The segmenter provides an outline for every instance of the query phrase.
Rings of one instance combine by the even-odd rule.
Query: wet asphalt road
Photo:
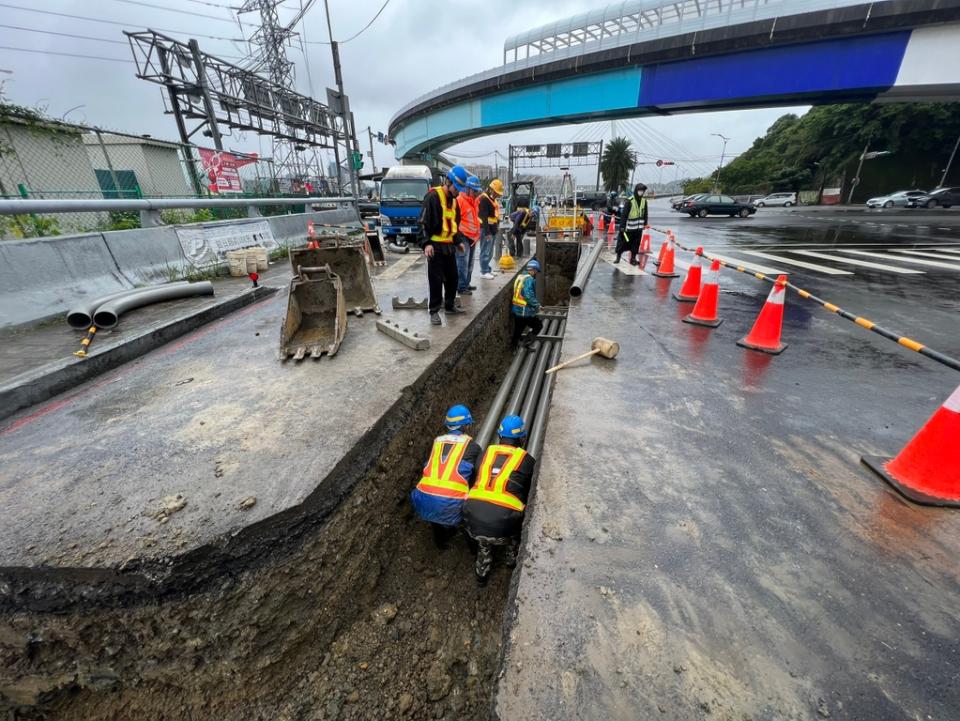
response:
[[[960,707],[960,513],[909,505],[859,463],[861,453],[895,453],[960,382],[960,375],[790,295],[782,338],[791,345],[779,358],[748,351],[734,345],[751,327],[770,285],[724,271],[720,307],[724,324],[714,331],[679,322],[691,308],[668,297],[680,283],[627,274],[602,261],[568,323],[565,356],[587,349],[596,334],[619,340],[622,350],[616,362],[595,359],[560,373],[556,388],[536,498],[527,523],[527,544],[494,711],[505,721],[587,718],[752,721],[843,719],[858,721],[951,721]],[[676,227],[681,242],[791,271],[791,280],[827,299],[913,336],[951,355],[959,355],[957,270],[914,265],[924,274],[904,274],[806,257],[805,261],[854,274],[833,275],[743,253],[751,249],[801,260],[786,248],[905,249],[956,244],[958,224],[938,217],[936,227],[895,229],[896,213],[875,227],[876,215],[762,212],[756,219],[695,221],[654,210],[652,224]],[[906,268],[905,262],[850,255]]]

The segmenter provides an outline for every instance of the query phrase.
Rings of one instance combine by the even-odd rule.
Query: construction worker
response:
[[[513,238],[513,247],[510,252],[514,257],[519,258],[523,257],[524,253],[523,238],[531,226],[536,226],[537,215],[537,211],[526,207],[519,208],[510,215],[511,222],[513,223],[511,234]]]
[[[476,251],[480,238],[480,223],[478,215],[478,201],[482,188],[478,177],[470,175],[466,184],[466,191],[458,194],[457,201],[460,212],[460,221],[459,230],[466,239],[465,252],[456,256],[459,282],[458,293],[462,295],[470,295],[477,287],[470,284],[472,275]]]
[[[456,306],[456,293],[459,282],[456,258],[456,252],[463,252],[465,243],[458,229],[460,221],[460,211],[456,201],[457,194],[465,190],[469,173],[460,165],[453,167],[445,176],[441,185],[431,188],[424,198],[420,221],[421,245],[427,260],[427,269],[429,285],[429,311],[431,324],[441,325],[439,313],[442,306],[448,316],[465,312]]]
[[[475,574],[479,585],[486,585],[492,566],[494,546],[506,547],[506,564],[510,569],[515,566],[524,512],[535,468],[535,459],[520,446],[528,434],[520,416],[511,415],[504,418],[498,429],[500,443],[487,448],[463,506],[463,517],[467,533],[478,545],[475,567]]]
[[[637,265],[639,252],[643,229],[648,223],[648,212],[647,201],[644,195],[648,187],[642,183],[638,183],[629,201],[625,203],[621,214],[620,225],[622,230],[618,237],[615,251],[616,255],[615,263],[619,263],[622,253],[626,250],[630,252],[630,265]]]
[[[459,404],[450,408],[445,419],[447,433],[435,438],[430,456],[424,467],[421,480],[411,492],[411,500],[417,514],[424,520],[430,522],[436,545],[442,549],[447,547],[449,540],[462,520],[462,508],[475,473],[481,450],[479,446],[464,430],[474,421],[467,406]]]
[[[489,185],[488,190],[479,196],[478,207],[478,212],[481,225],[481,234],[479,250],[481,277],[488,280],[494,279],[491,266],[491,262],[499,229],[500,208],[497,199],[503,195],[503,185],[501,180],[495,178]]]
[[[543,328],[543,321],[537,317],[541,305],[536,295],[536,286],[535,277],[540,270],[540,263],[535,259],[529,261],[524,269],[515,278],[513,288],[512,305],[511,309],[514,317],[514,323],[512,339],[512,347],[517,346],[525,328],[531,328],[527,343],[531,343]]]

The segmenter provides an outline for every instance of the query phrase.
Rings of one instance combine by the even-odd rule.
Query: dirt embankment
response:
[[[207,552],[202,585],[187,576],[188,566],[157,583],[155,600],[144,600],[144,592],[83,601],[86,591],[68,588],[75,580],[63,578],[63,591],[74,600],[56,611],[6,609],[0,616],[0,706],[18,720],[213,719],[217,721],[355,719],[486,719],[498,662],[501,620],[510,577],[499,567],[488,588],[478,589],[472,576],[472,558],[460,537],[445,551],[435,550],[427,527],[414,517],[406,497],[420,471],[439,420],[451,402],[466,402],[479,410],[495,390],[507,361],[508,297],[505,291],[403,396],[390,412],[389,424],[375,427],[339,473],[337,504],[304,505],[285,536],[276,524],[259,539],[248,535],[238,547],[230,540]],[[45,593],[55,593],[56,578],[45,578]],[[209,574],[211,558],[217,558],[220,575]]]

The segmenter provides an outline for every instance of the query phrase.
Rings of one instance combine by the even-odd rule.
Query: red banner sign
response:
[[[209,182],[208,187],[211,193],[241,193],[243,189],[239,173],[239,168],[257,161],[257,157],[240,157],[227,152],[205,149],[198,149],[201,162],[202,170]]]

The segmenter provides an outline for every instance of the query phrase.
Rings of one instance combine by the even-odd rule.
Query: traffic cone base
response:
[[[691,296],[683,295],[679,292],[672,294],[672,297],[679,302],[695,303],[699,296],[695,295]]]
[[[960,499],[948,499],[931,496],[900,481],[887,470],[887,466],[893,459],[874,456],[863,456],[860,461],[906,498],[919,504],[946,507],[960,508]]]
[[[748,343],[746,338],[736,341],[738,346],[757,351],[763,352],[772,355],[780,355],[788,346],[788,344],[782,343],[775,347],[766,347],[750,343]]]
[[[709,320],[703,320],[695,318],[691,315],[687,315],[681,320],[684,322],[690,324],[712,328],[715,328],[719,326],[723,323],[723,319]]]
[[[663,278],[675,278],[680,276],[680,274],[676,272],[668,273],[660,272],[662,271],[658,270],[650,274],[656,277]]]

